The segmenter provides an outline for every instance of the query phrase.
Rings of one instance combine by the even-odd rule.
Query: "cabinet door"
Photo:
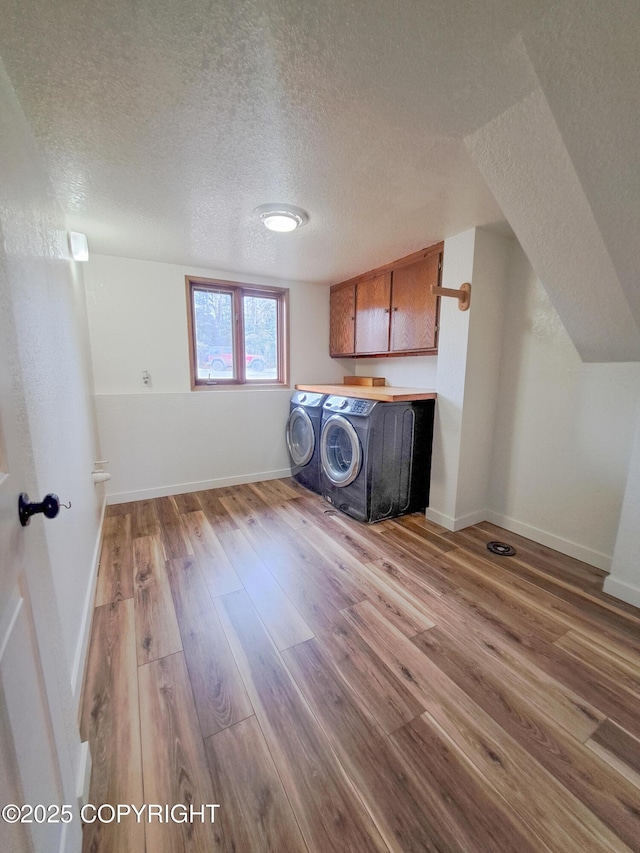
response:
[[[391,309],[391,327],[390,348],[392,352],[435,349],[437,345],[437,297],[431,294],[431,284],[438,284],[439,274],[440,253],[433,253],[420,261],[394,270],[393,275]]]
[[[330,356],[350,355],[354,354],[355,334],[355,284],[338,290],[331,290],[330,295]]]
[[[356,354],[388,352],[389,347],[389,326],[391,283],[391,273],[386,273],[356,284]]]

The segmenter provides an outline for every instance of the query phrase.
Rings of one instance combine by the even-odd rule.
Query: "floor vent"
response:
[[[509,544],[495,541],[490,541],[492,542],[487,543],[487,549],[494,554],[502,556],[514,556],[516,553],[515,549],[511,546]]]

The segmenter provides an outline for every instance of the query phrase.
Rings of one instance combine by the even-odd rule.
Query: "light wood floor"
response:
[[[640,612],[601,593],[603,572],[485,523],[452,535],[417,514],[371,526],[355,523],[288,479],[108,507],[81,723],[92,754],[91,803],[220,804],[215,823],[136,823],[134,819],[84,826],[86,851],[216,851],[293,853],[299,851],[439,851],[539,853],[640,850]],[[492,556],[485,547],[491,538],[509,542],[518,550],[514,558]]]

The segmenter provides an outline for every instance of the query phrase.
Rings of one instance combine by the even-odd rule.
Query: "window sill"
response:
[[[270,383],[238,383],[200,384],[192,386],[191,390],[196,392],[209,391],[216,391],[225,390],[223,391],[264,390],[291,389],[290,383],[280,383],[276,382]]]

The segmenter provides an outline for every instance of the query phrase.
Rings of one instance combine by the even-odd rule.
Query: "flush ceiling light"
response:
[[[89,259],[88,245],[86,235],[82,233],[70,231],[68,234],[68,244],[70,253],[75,261],[83,262],[87,262]]]
[[[281,232],[288,232],[293,231],[305,224],[308,220],[308,214],[299,208],[288,205],[276,204],[270,204],[257,207],[255,212],[266,227],[272,231]]]

